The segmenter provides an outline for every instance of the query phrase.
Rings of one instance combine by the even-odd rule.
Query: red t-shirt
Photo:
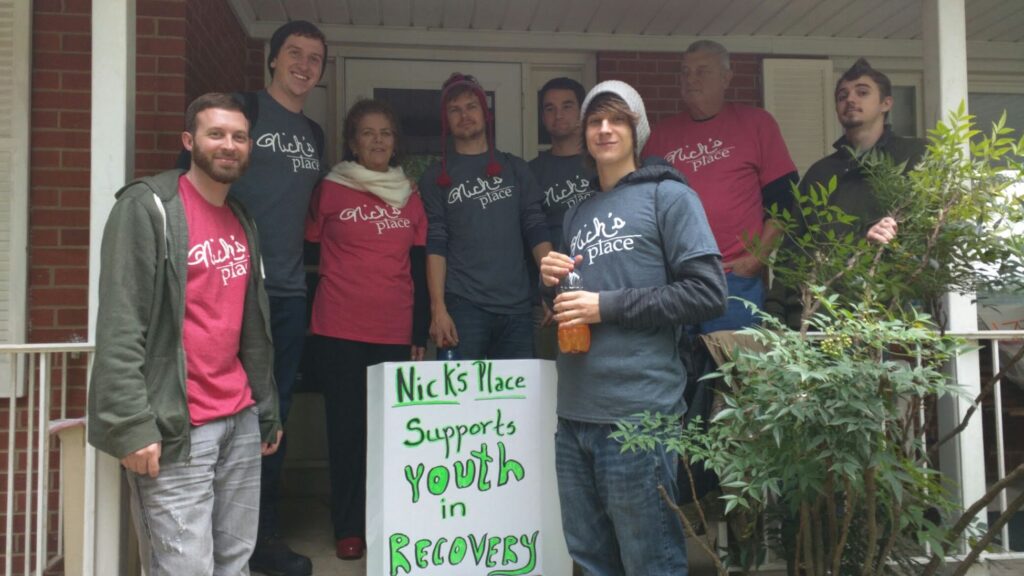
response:
[[[722,110],[711,119],[696,122],[686,113],[665,120],[656,126],[644,150],[644,156],[661,156],[687,177],[690,185],[700,197],[724,262],[728,262],[747,253],[743,238],[761,234],[764,216],[761,190],[764,186],[796,169],[775,120],[763,109],[727,102]]]
[[[410,247],[425,245],[427,224],[423,205],[418,193],[412,193],[403,209],[395,208],[371,193],[355,190],[325,179],[314,192],[306,227],[306,240],[321,243],[320,277],[313,304],[311,330],[314,334],[349,340],[381,344],[412,344],[413,285],[410,270]]]
[[[244,304],[251,269],[247,241],[243,228],[228,205],[215,206],[202,197],[184,174],[179,180],[179,192],[184,205],[189,241],[183,336],[187,373],[187,394],[191,423],[197,426],[235,414],[254,403],[247,377],[238,355]]]

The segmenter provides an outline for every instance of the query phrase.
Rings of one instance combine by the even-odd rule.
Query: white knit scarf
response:
[[[399,208],[403,208],[412,192],[412,188],[401,167],[390,167],[385,173],[367,169],[357,162],[343,161],[334,166],[331,171],[325,178],[341,185],[357,190],[371,193],[390,205]]]

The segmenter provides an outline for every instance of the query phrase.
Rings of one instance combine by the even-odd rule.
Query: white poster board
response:
[[[554,456],[556,378],[553,362],[537,360],[385,363],[368,369],[367,574],[398,576],[470,575],[475,576],[570,575],[571,564],[562,535]]]

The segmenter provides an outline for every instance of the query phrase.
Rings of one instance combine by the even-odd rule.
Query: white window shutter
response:
[[[832,151],[832,144],[836,137],[833,97],[833,63],[826,59],[773,59],[763,60],[765,109],[771,113],[779,124],[784,140],[801,176],[806,172],[810,165]]]
[[[5,79],[0,85],[0,344],[20,343],[24,341],[26,312],[27,252],[29,135],[31,3],[23,0],[0,0],[0,77]],[[19,392],[14,388],[19,379],[11,378],[11,356],[0,354],[0,398]]]

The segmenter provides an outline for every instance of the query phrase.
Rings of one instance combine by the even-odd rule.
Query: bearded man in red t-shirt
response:
[[[728,50],[717,42],[703,40],[692,43],[683,54],[681,95],[688,111],[657,124],[644,151],[644,155],[663,157],[686,177],[701,199],[721,254],[730,296],[737,296],[761,306],[764,298],[764,262],[777,241],[780,231],[767,216],[767,209],[774,204],[784,209],[792,204],[791,184],[797,182],[798,175],[775,120],[764,109],[728,102],[725,97],[732,77]],[[755,322],[753,314],[741,302],[731,299],[725,316],[700,324],[700,333],[739,329]]]
[[[261,455],[274,454],[282,437],[278,396],[273,376],[268,299],[263,285],[259,244],[254,223],[238,200],[228,196],[229,187],[247,168],[251,148],[250,127],[240,103],[227,94],[210,93],[199,97],[189,106],[181,142],[192,153],[189,171],[173,170],[135,181],[119,191],[104,229],[101,253],[95,359],[89,392],[88,421],[89,443],[120,460],[128,482],[132,514],[145,573],[190,575],[245,574],[256,542],[259,513]]]

